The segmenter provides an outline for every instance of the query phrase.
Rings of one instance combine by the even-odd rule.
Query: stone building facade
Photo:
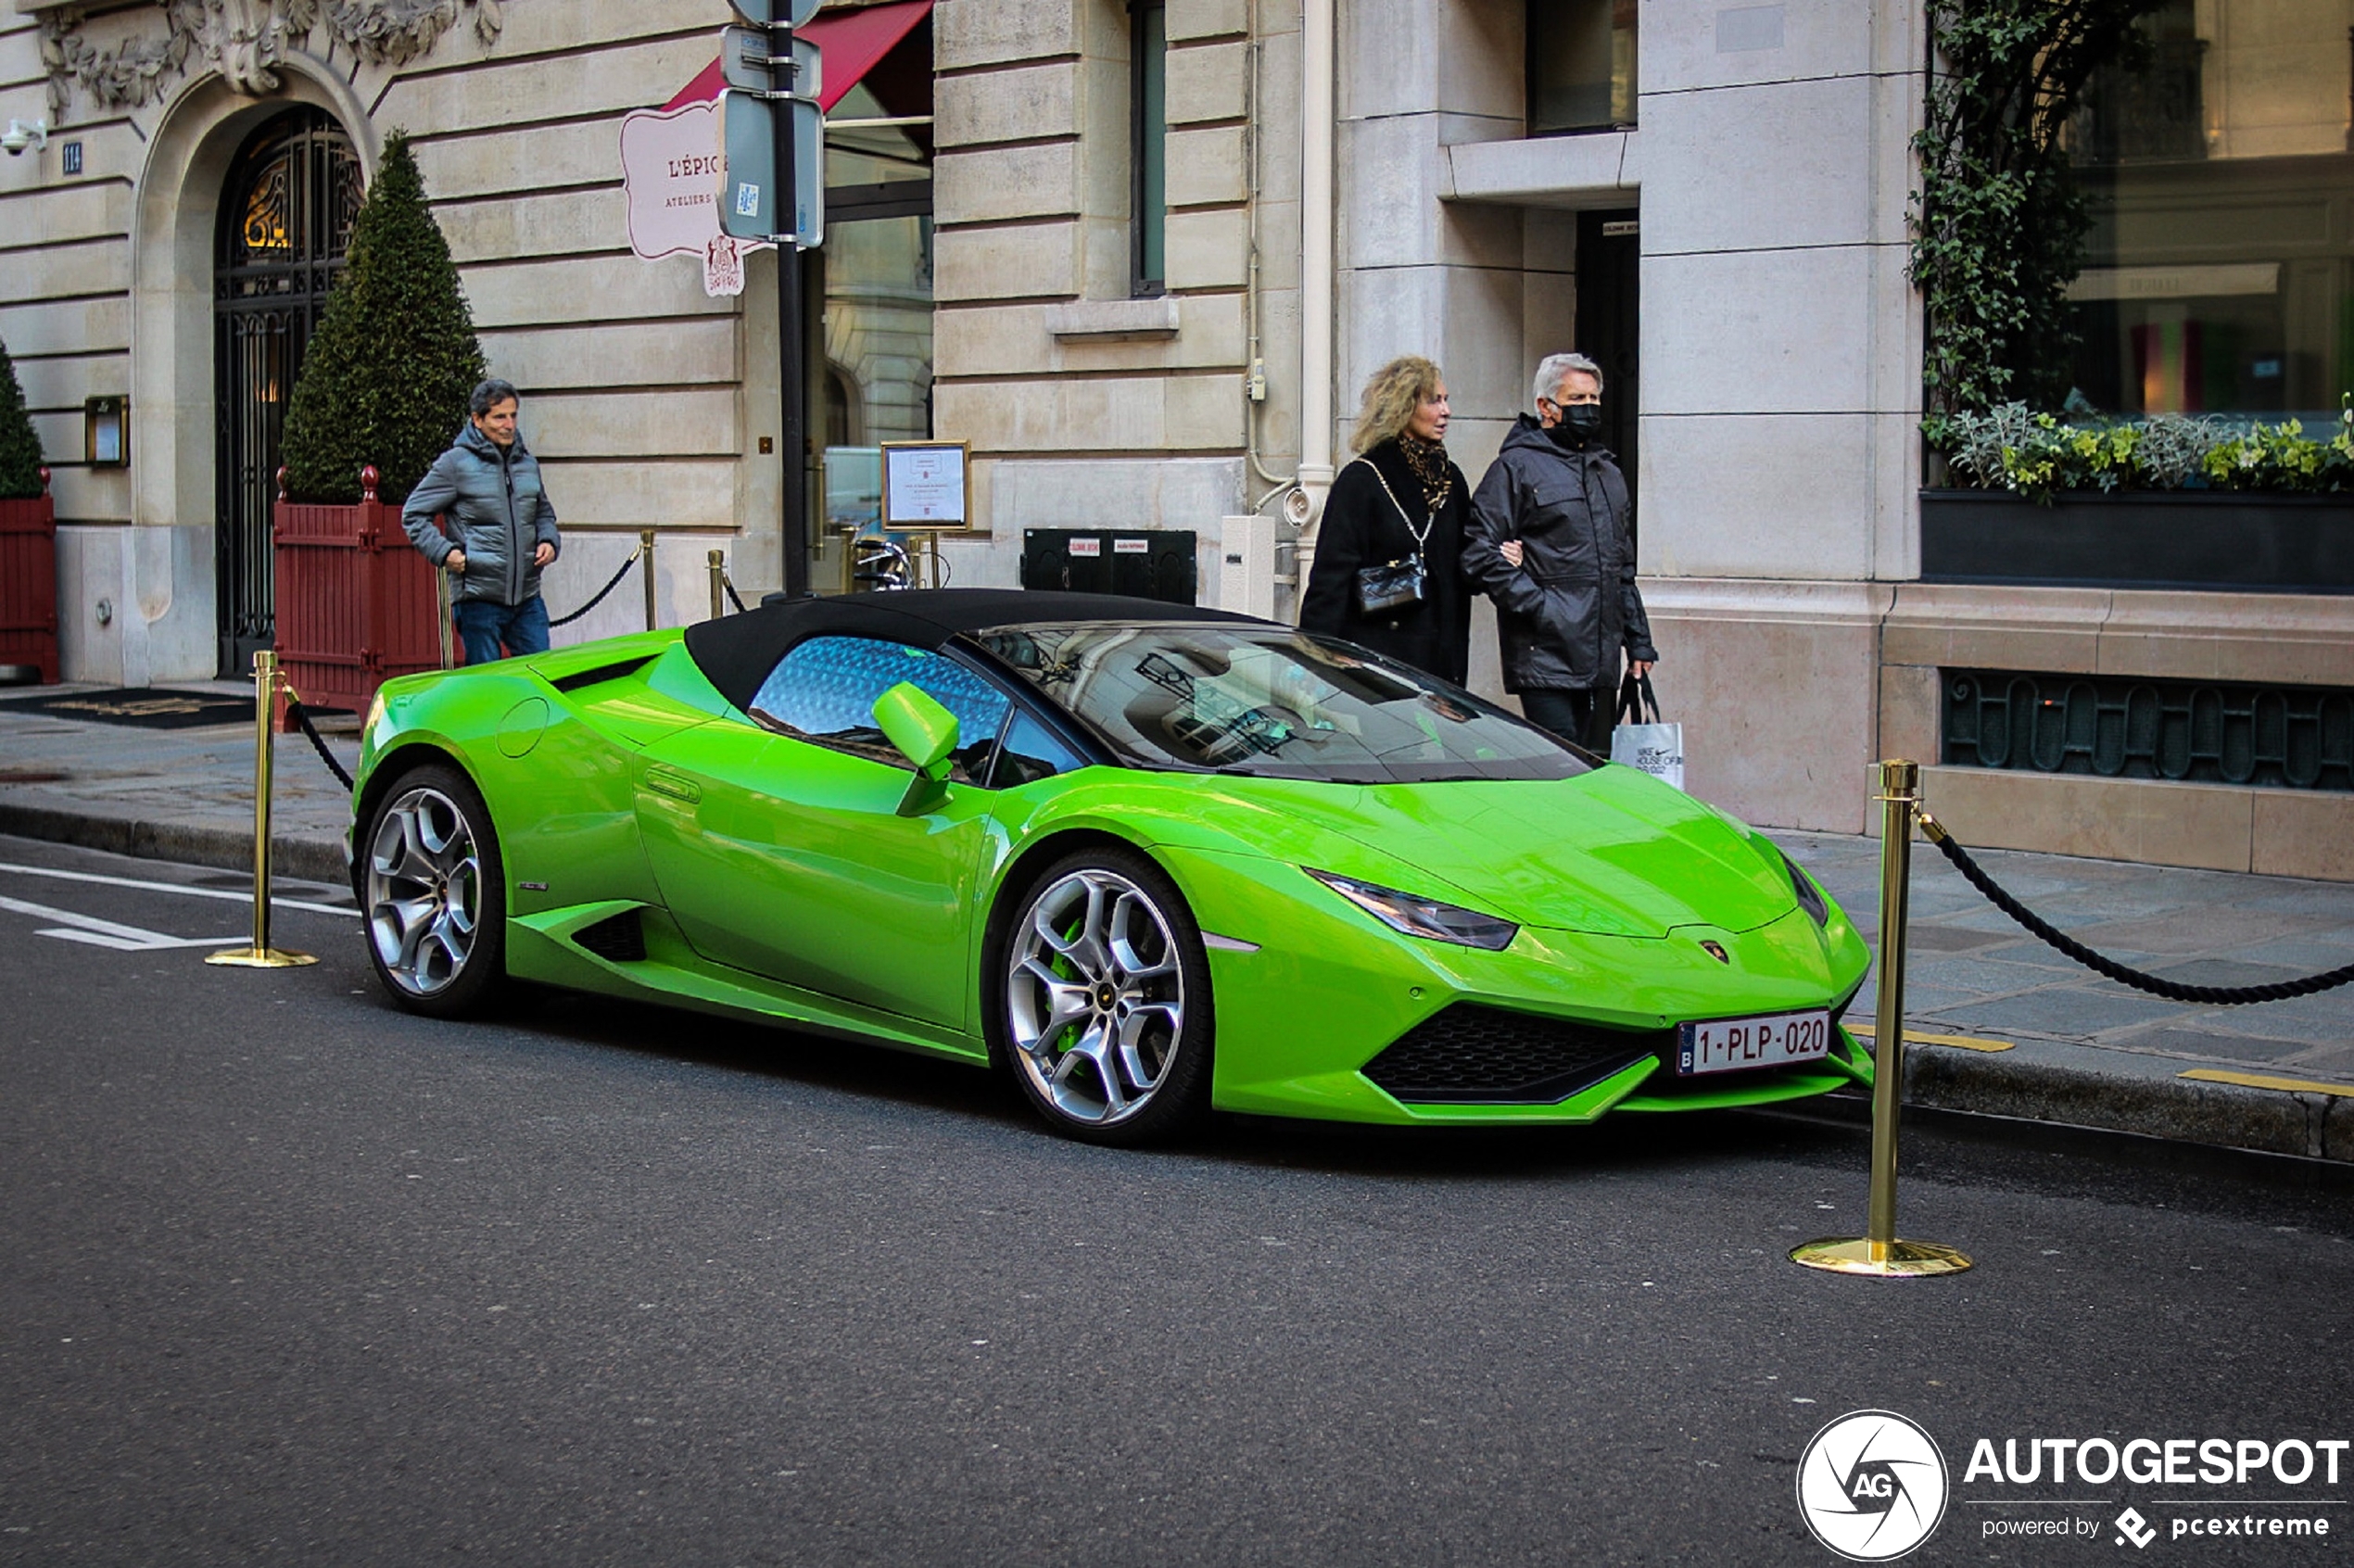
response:
[[[1637,496],[1643,578],[1695,791],[1762,824],[1864,831],[1875,755],[1938,758],[1950,671],[2030,671],[2054,677],[2354,687],[2354,599],[1922,580],[1921,313],[1905,262],[1929,39],[1919,1],[1496,0],[938,0],[834,109],[829,184],[841,203],[810,277],[814,582],[842,586],[843,526],[871,508],[873,446],[909,434],[969,442],[976,529],[941,547],[955,583],[1016,585],[1033,529],[1190,530],[1201,600],[1217,601],[1226,557],[1274,539],[1279,584],[1314,547],[1313,529],[1242,527],[1241,517],[1312,517],[1367,373],[1402,351],[1437,359],[1454,394],[1453,455],[1476,476],[1529,397],[1535,360],[1571,345],[1598,352]],[[547,590],[557,610],[580,601],[655,526],[664,621],[705,614],[704,550],[720,547],[747,588],[781,581],[775,255],[753,253],[740,296],[711,296],[694,262],[632,255],[616,138],[623,116],[673,103],[712,63],[720,0],[626,6],[609,0],[15,0],[0,25],[0,115],[46,121],[46,145],[0,163],[0,323],[57,470],[66,662],[73,677],[143,684],[216,673],[222,395],[216,353],[219,215],[241,150],[290,108],[326,115],[365,172],[392,127],[411,132],[495,372],[514,381],[573,543]],[[2184,864],[2354,877],[2354,794],[1938,765],[1930,796],[1972,841]],[[2240,0],[2179,0],[2237,108],[2209,95],[2218,131],[2274,155],[2303,133],[2265,120],[2287,55]],[[2354,230],[2332,184],[2285,276],[2321,310]],[[2121,251],[2094,292],[2259,286],[2245,259],[2211,274],[2186,250],[2170,285]],[[84,398],[129,397],[128,467],[82,464]],[[2112,359],[2164,354],[2183,386],[2183,308],[2117,326]],[[560,636],[624,630],[639,613],[627,593]],[[1494,691],[1493,622],[1481,612],[1473,683]],[[2343,0],[2296,0],[2336,31],[2345,76]]]

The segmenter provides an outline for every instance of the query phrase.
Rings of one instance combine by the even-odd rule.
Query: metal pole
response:
[[[446,671],[454,666],[452,592],[448,569],[436,566],[437,599],[438,607],[440,667]]]
[[[781,413],[779,447],[782,465],[780,500],[784,589],[789,597],[800,598],[809,593],[806,380],[804,344],[802,267],[798,247],[788,238],[778,245],[780,335],[779,363]],[[790,131],[779,130],[783,172],[779,178],[790,202],[791,186]],[[780,127],[789,121],[779,116]]]
[[[779,438],[782,588],[789,598],[800,598],[810,592],[808,550],[808,446],[803,273],[798,242],[800,211],[792,114],[781,111],[775,116],[774,150],[777,171],[778,228],[777,246],[778,300],[780,422]],[[769,52],[772,59],[792,59],[792,34],[790,26],[771,26]],[[780,102],[778,108],[789,111],[791,105]],[[796,80],[791,90],[802,91]]]
[[[1967,1255],[1936,1244],[1903,1241],[1895,1237],[1898,1132],[1905,1066],[1904,1004],[1911,841],[1918,814],[1919,765],[1902,759],[1878,763],[1882,840],[1879,966],[1876,995],[1872,1140],[1866,1234],[1863,1238],[1827,1238],[1806,1243],[1789,1253],[1791,1260],[1808,1268],[1883,1277],[1917,1277],[1958,1272],[1973,1266]]]
[[[712,619],[720,618],[724,613],[724,550],[715,548],[707,551],[709,585],[710,615]]]
[[[650,527],[639,531],[639,552],[643,588],[645,628],[650,631],[656,628],[657,623],[654,549],[655,545],[655,531]]]
[[[1918,765],[1912,761],[1893,760],[1879,764],[1883,848],[1880,884],[1881,959],[1877,979],[1875,1018],[1876,1064],[1873,1133],[1867,1232],[1870,1261],[1883,1264],[1895,1239],[1897,1136],[1905,1058],[1904,1030],[1904,983],[1908,910],[1910,849],[1917,804]]]
[[[313,955],[271,948],[272,797],[273,779],[272,705],[278,677],[274,651],[265,649],[255,653],[256,710],[255,819],[253,854],[252,942],[248,949],[230,949],[207,955],[208,964],[231,967],[284,967],[316,963]]]

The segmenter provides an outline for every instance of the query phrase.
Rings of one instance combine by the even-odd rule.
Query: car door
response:
[[[949,1027],[969,1026],[968,963],[978,882],[990,830],[992,795],[981,786],[1010,705],[1006,693],[953,656],[874,639],[835,636],[805,639],[781,657],[752,702],[750,720],[725,718],[652,744],[642,756],[637,798],[643,840],[662,894],[690,944],[704,957],[856,1004]],[[873,723],[873,701],[899,682],[911,680],[958,716],[961,736],[943,803],[918,817],[897,814],[914,771]]]

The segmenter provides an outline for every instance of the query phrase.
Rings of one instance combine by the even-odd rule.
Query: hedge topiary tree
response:
[[[37,498],[43,492],[39,474],[43,456],[12,362],[4,345],[0,343],[0,499]]]
[[[386,143],[380,170],[355,219],[347,259],[304,358],[284,428],[283,451],[290,499],[348,504],[361,499],[360,469],[372,462],[379,471],[382,499],[401,501],[449,443],[465,416],[467,397],[487,371],[446,239],[426,205],[423,182],[404,132],[394,132]]]

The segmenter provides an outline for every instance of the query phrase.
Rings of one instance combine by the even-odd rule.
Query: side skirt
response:
[[[570,906],[509,919],[507,956],[509,973],[517,979],[574,990],[675,1005],[710,1013],[789,1025],[794,1028],[985,1066],[989,1057],[981,1041],[951,1029],[866,1008],[744,971],[715,966],[694,954],[663,909],[625,899]],[[639,912],[648,956],[641,960],[616,962],[601,957],[571,940],[576,932],[633,909]]]

